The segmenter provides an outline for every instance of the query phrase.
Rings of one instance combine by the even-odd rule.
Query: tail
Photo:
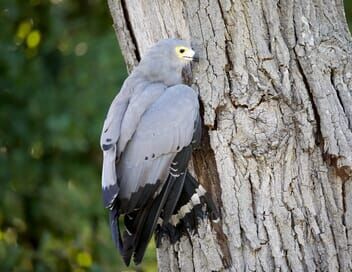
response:
[[[191,174],[187,171],[181,193],[171,216],[168,220],[162,215],[162,223],[158,224],[156,231],[156,243],[158,248],[164,236],[169,238],[172,244],[179,240],[182,236],[190,231],[194,231],[197,229],[199,221],[207,216],[213,221],[219,220],[219,213],[210,195],[195,179]]]
[[[118,219],[119,219],[118,209],[116,207],[112,207],[109,211],[109,220],[112,237],[113,241],[114,241],[116,248],[118,248],[121,254],[123,251],[123,246],[121,237],[120,232],[119,223]]]
[[[170,173],[160,193],[153,199],[148,200],[146,206],[125,215],[125,222],[126,230],[123,236],[123,250],[122,255],[126,265],[129,265],[132,256],[136,264],[140,263],[143,257],[148,244],[157,226],[157,223],[162,212],[167,221],[171,217],[180,196],[186,175],[188,162],[192,152],[191,145],[182,149],[175,157],[170,168]]]
[[[129,266],[132,256],[135,264],[139,264],[142,260],[148,244],[155,230],[157,246],[159,247],[163,236],[169,237],[172,244],[180,239],[183,234],[196,230],[200,219],[208,216],[211,220],[215,221],[219,219],[219,213],[215,205],[210,196],[200,184],[187,172],[177,176],[169,176],[161,192],[154,200],[149,202],[144,208],[134,211],[124,215],[124,223],[125,229],[122,240],[119,225],[119,216],[117,207],[113,206],[110,212],[110,225],[113,239],[122,256],[126,266]]]
[[[149,242],[154,232],[162,209],[169,194],[173,184],[176,181],[172,178],[169,178],[163,188],[160,194],[144,208],[131,213],[125,215],[125,220],[124,218],[126,228],[123,237],[123,247],[122,256],[127,267],[128,266],[133,255],[134,262],[136,265],[141,262]]]

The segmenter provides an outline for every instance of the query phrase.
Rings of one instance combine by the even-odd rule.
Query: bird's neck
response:
[[[183,82],[182,75],[182,68],[180,67],[163,67],[163,69],[154,69],[144,70],[140,69],[136,70],[136,73],[140,73],[147,81],[152,82],[159,82],[164,84],[167,86],[171,86],[175,85],[180,84]]]

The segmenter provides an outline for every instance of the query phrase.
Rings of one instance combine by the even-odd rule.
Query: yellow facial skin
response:
[[[195,51],[194,51],[190,48],[182,46],[176,46],[175,48],[176,54],[181,60],[186,61],[192,61],[195,54]]]

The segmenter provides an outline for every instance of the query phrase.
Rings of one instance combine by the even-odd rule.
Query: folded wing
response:
[[[122,254],[126,263],[130,262],[131,256],[135,253],[135,261],[140,261],[146,246],[156,226],[156,222],[159,217],[166,200],[173,193],[174,183],[178,180],[182,181],[179,176],[184,175],[191,152],[187,152],[187,156],[182,156],[182,163],[175,161],[176,155],[186,148],[191,146],[199,110],[197,95],[194,90],[185,85],[178,85],[164,89],[162,94],[142,115],[131,138],[125,145],[117,164],[117,178],[120,187],[119,194],[114,209],[118,209],[120,214],[125,214],[125,225],[127,230],[123,238],[123,249]],[[169,173],[173,162],[183,166],[181,170],[175,166],[176,171]]]

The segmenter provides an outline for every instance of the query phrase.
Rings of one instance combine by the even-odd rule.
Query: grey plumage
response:
[[[136,263],[141,262],[147,243],[156,227],[156,223],[165,205],[166,218],[170,218],[181,193],[187,170],[187,164],[190,157],[192,142],[199,141],[200,135],[200,126],[199,107],[197,95],[194,90],[182,83],[182,69],[194,56],[194,52],[187,41],[173,39],[169,39],[161,41],[151,48],[132,73],[125,81],[119,93],[112,102],[104,124],[100,142],[103,152],[103,161],[102,182],[104,203],[110,210],[110,224],[115,242],[128,265],[133,254]],[[125,215],[125,225],[127,230],[122,239],[117,221],[120,215]],[[184,148],[188,148],[188,153],[181,152]],[[166,203],[168,199],[176,203]],[[173,196],[171,189],[176,192]]]

